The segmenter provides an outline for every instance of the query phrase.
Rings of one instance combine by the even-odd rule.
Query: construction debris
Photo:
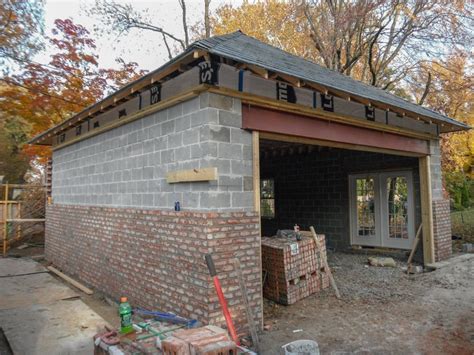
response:
[[[386,267],[396,267],[396,263],[394,259],[389,257],[369,257],[368,260],[369,265],[373,266]]]
[[[467,253],[474,253],[474,244],[472,243],[466,243],[462,245],[462,252]]]
[[[285,352],[285,355],[298,355],[302,354],[309,355],[320,355],[319,347],[318,343],[312,340],[297,340],[282,346],[282,347]]]

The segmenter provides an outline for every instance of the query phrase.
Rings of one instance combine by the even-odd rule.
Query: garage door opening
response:
[[[331,266],[336,266],[335,279],[350,293],[357,294],[360,287],[373,290],[375,294],[380,293],[386,284],[374,284],[372,273],[386,272],[367,268],[368,256],[391,256],[399,267],[406,262],[408,250],[412,248],[414,238],[421,221],[421,211],[419,159],[415,157],[276,140],[262,138],[259,142],[259,166],[261,230],[262,240],[262,280],[264,298],[285,305],[295,304],[312,294],[325,293],[330,284],[321,264],[321,255],[314,251],[314,244],[308,230],[313,226],[322,245],[321,250],[326,254]],[[296,225],[303,232],[301,240],[297,241],[291,233]],[[420,247],[415,260],[422,261],[422,251]]]

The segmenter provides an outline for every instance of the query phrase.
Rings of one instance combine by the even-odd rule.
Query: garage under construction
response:
[[[205,254],[212,254],[232,316],[240,327],[246,323],[243,303],[232,259],[238,259],[242,267],[249,303],[257,321],[263,322],[263,295],[284,304],[289,304],[329,286],[330,279],[324,266],[326,247],[340,251],[350,247],[377,247],[407,250],[412,248],[418,229],[421,233],[420,257],[426,264],[449,257],[451,250],[449,202],[443,195],[441,176],[439,139],[441,134],[470,128],[462,123],[263,43],[240,32],[196,41],[183,53],[161,67],[33,139],[31,144],[52,145],[52,197],[46,212],[46,258],[66,273],[115,298],[126,295],[133,304],[174,313],[210,324],[222,325],[224,321],[204,258]],[[318,238],[308,232],[312,226],[317,230]]]

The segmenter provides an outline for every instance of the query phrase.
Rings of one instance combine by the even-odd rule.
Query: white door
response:
[[[350,195],[351,245],[377,246],[404,249],[410,249],[414,238],[415,229],[414,224],[414,197],[412,173],[408,171],[374,173],[353,175],[349,176]]]

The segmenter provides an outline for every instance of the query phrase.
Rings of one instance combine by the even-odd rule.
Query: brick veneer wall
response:
[[[450,208],[450,204],[448,199],[438,199],[433,201],[433,224],[434,236],[435,258],[436,261],[440,261],[446,259],[450,257],[452,253],[452,244],[451,225]]]
[[[260,241],[258,216],[251,212],[216,213],[212,212],[181,212],[125,208],[78,206],[53,204],[47,207],[46,238],[46,258],[67,273],[116,299],[123,295],[128,296],[133,306],[141,306],[151,309],[171,312],[212,324],[225,325],[224,319],[204,259],[205,253],[212,252],[225,295],[238,327],[243,331],[246,318],[234,269],[231,259],[237,256],[242,266],[251,304],[258,319],[262,318]]]

